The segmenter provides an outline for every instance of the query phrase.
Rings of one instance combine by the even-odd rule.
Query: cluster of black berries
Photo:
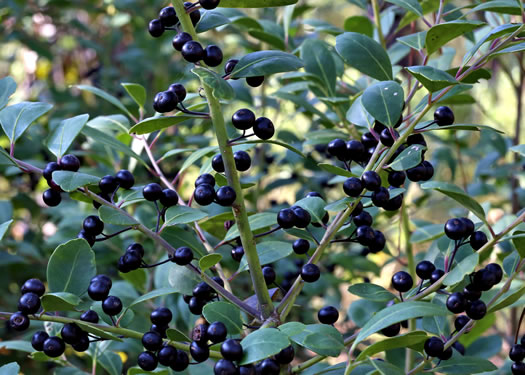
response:
[[[455,241],[456,241],[456,247],[460,247],[468,241],[474,250],[478,250],[484,246],[488,241],[487,237],[483,231],[475,231],[474,223],[469,219],[465,217],[457,218],[449,219],[444,226],[444,230],[447,237]]]
[[[511,348],[509,352],[509,358],[514,362],[511,366],[511,370],[513,375],[525,375],[525,363],[522,362],[525,358],[525,336],[521,338],[520,344],[514,344]]]
[[[168,90],[160,92],[155,95],[153,103],[153,107],[156,112],[161,113],[171,112],[177,109],[185,111],[182,104],[187,95],[186,89],[182,84],[178,83],[174,83],[169,86]],[[182,109],[177,106],[182,105]]]
[[[91,299],[95,301],[102,301],[102,309],[108,316],[112,317],[118,314],[122,311],[123,306],[121,301],[119,297],[109,295],[110,290],[112,286],[112,281],[108,276],[102,275],[97,275],[91,279],[90,284],[88,288],[88,294]]]
[[[266,77],[262,76],[252,76],[250,77],[246,77],[246,82],[249,86],[254,87],[258,87],[262,85]],[[224,67],[225,75],[224,79],[225,78],[230,76],[234,70],[239,61],[238,59],[231,59],[226,62],[226,63]],[[236,80],[239,78],[234,78],[232,79]]]
[[[215,192],[215,178],[210,174],[204,174],[199,176],[195,182],[195,190],[192,198],[201,206],[207,206],[214,202],[224,207],[231,206],[235,201],[237,197],[235,190],[229,186],[222,186]]]
[[[352,221],[356,228],[354,235],[350,236],[350,241],[354,241],[365,247],[361,250],[361,255],[365,256],[371,253],[376,254],[382,250],[383,250],[386,244],[386,239],[384,235],[381,231],[372,229],[373,220],[372,216],[366,211],[362,209],[362,205],[358,204],[352,215]]]
[[[306,228],[311,222],[311,216],[309,212],[303,208],[299,206],[291,206],[293,207],[281,209],[277,215],[277,222],[281,228],[286,229],[290,229],[294,227],[301,228]]]
[[[193,40],[192,36],[188,33],[184,32],[180,32],[173,38],[172,44],[175,50],[179,51],[187,62],[194,63],[203,62],[210,67],[217,67],[223,62],[223,54],[221,49],[215,45],[210,45],[205,48],[198,42]]]
[[[453,354],[452,345],[445,349],[445,343],[440,337],[434,336],[426,340],[424,344],[424,350],[426,354],[430,357],[435,357],[441,360],[447,360],[451,358]],[[464,348],[461,346],[459,346],[458,352],[464,354]]]
[[[127,190],[131,189],[135,185],[135,180],[133,175],[130,171],[126,170],[120,170],[113,176],[111,175],[107,175],[101,178],[99,182],[99,186],[100,192],[98,195],[103,199],[109,202],[113,202],[113,197],[120,188]],[[101,205],[99,202],[93,201],[93,205],[97,210]]]
[[[166,331],[172,318],[172,312],[167,308],[157,308],[150,314],[150,318],[152,325],[150,331],[145,333],[142,338],[142,343],[145,351],[140,354],[137,361],[140,368],[146,371],[152,371],[156,369],[159,363],[164,366],[168,367],[177,372],[183,371],[189,366],[189,357],[185,352],[163,342],[163,340],[166,336]]]
[[[275,133],[275,128],[273,123],[269,118],[263,117],[256,118],[254,112],[248,109],[240,109],[233,114],[232,119],[232,123],[235,128],[243,131],[243,137],[241,138],[252,136],[250,135],[244,135],[247,130],[252,129],[255,136],[263,140],[267,140],[273,137]]]
[[[144,249],[142,245],[137,243],[131,243],[127,248],[124,255],[119,258],[117,265],[118,270],[123,273],[127,273],[135,270],[141,267],[143,263],[142,259],[143,259],[145,253]]]
[[[24,331],[29,327],[30,323],[28,315],[37,313],[41,306],[40,297],[44,295],[45,291],[45,286],[39,279],[29,279],[22,285],[21,290],[22,295],[18,302],[18,312],[12,314],[9,321],[11,328],[17,331]]]
[[[82,238],[86,240],[90,246],[95,245],[96,237],[102,233],[104,229],[104,224],[97,215],[90,215],[84,219],[83,223],[82,230],[78,233],[77,238]]]
[[[52,180],[52,173],[55,171],[60,171],[60,170],[76,172],[80,169],[80,161],[75,155],[69,154],[64,156],[57,162],[51,162],[47,164],[43,171],[43,177],[45,178],[50,189],[46,190],[43,194],[43,200],[46,205],[52,207],[58,206],[61,201],[61,193],[62,189]]]
[[[231,251],[231,256],[234,261],[239,262],[241,261],[243,256],[244,256],[244,249],[242,245],[240,244],[237,245],[239,246],[234,246]]]
[[[251,158],[249,154],[245,151],[240,150],[233,153],[234,158],[235,166],[238,171],[243,172],[247,171],[251,166]],[[216,154],[212,159],[211,165],[214,170],[219,173],[224,173],[225,169],[224,162],[221,154]]]
[[[165,30],[177,30],[173,28],[179,24],[179,19],[174,8],[170,6],[162,9],[159,13],[159,18],[155,19],[150,22],[148,26],[148,30],[151,36],[157,38],[163,35]],[[185,2],[184,5],[187,13],[189,12],[191,20],[194,26],[200,21],[201,15],[199,10],[195,7],[198,3],[193,4],[190,2]],[[218,1],[211,0],[210,2],[216,2],[218,5]],[[201,5],[205,9],[214,9],[212,8],[207,8]]]
[[[203,308],[207,303],[211,301],[217,297],[217,295],[212,287],[206,283],[207,282],[202,281],[195,286],[192,292],[192,296],[186,295],[184,296],[184,300],[188,305],[190,312],[195,315],[201,315]],[[219,277],[215,276],[211,278],[221,286],[224,287],[224,281]]]
[[[144,186],[143,191],[143,196],[147,201],[154,202],[158,201],[166,208],[173,207],[171,206],[177,205],[179,199],[178,195],[174,190],[168,189],[163,189],[159,184],[155,183],[151,183]]]

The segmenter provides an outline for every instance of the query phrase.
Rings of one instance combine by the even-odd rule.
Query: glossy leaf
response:
[[[207,254],[207,252],[203,245],[196,237],[193,231],[185,230],[179,227],[172,226],[170,227],[166,227],[162,232],[161,236],[170,243],[177,244],[177,247],[181,246],[185,246],[189,247],[199,256],[203,256]]]
[[[479,260],[479,253],[473,253],[462,260],[452,268],[445,278],[443,284],[448,286],[452,286],[458,283],[463,280],[465,276],[473,272],[478,264]]]
[[[491,58],[511,53],[515,53],[523,51],[525,51],[525,42],[521,42],[513,45],[509,47],[503,49],[496,52],[491,55]]]
[[[199,269],[200,267],[202,273],[214,266],[220,262],[223,256],[217,253],[212,253],[214,254],[210,254],[206,255],[199,260]]]
[[[421,131],[422,132],[436,131],[457,130],[464,130],[473,131],[488,130],[496,132],[501,134],[505,134],[502,131],[486,125],[472,124],[457,124],[446,126],[439,126],[436,124],[434,124]]]
[[[302,346],[318,354],[328,356],[337,357],[344,348],[342,335],[337,329],[330,325],[322,324],[310,324],[304,326],[303,330],[299,333],[290,336],[290,340],[301,346]]]
[[[371,77],[382,81],[393,79],[391,61],[383,47],[373,39],[363,34],[352,32],[347,32],[340,35],[336,38],[336,49],[339,54],[348,65]]]
[[[525,157],[525,144],[521,144],[523,145],[519,145],[511,147],[509,150],[520,154],[521,156]]]
[[[52,131],[47,141],[47,147],[57,158],[61,158],[67,151],[75,139],[82,130],[89,119],[89,114],[85,114],[64,120],[56,127]]]
[[[71,192],[75,191],[80,187],[91,185],[95,185],[99,183],[100,179],[99,177],[90,175],[84,173],[68,171],[55,171],[52,175],[53,181],[60,186],[63,190],[67,192]]]
[[[237,78],[257,76],[266,76],[277,73],[293,71],[300,69],[304,66],[303,62],[296,56],[282,51],[276,51],[268,50],[250,53],[241,58],[231,74],[231,78]]]
[[[387,126],[393,127],[398,121],[402,113],[404,102],[404,93],[402,87],[397,82],[391,81],[385,81],[373,84],[365,90],[362,96],[362,102],[365,109],[378,121]]]
[[[181,224],[185,224],[195,222],[207,217],[207,213],[191,207],[185,206],[177,206],[179,205],[168,208],[166,212],[165,217],[165,226],[171,226]]]
[[[256,246],[259,259],[261,265],[265,265],[273,263],[292,254],[293,250],[291,244],[291,243],[279,241],[266,241],[257,244]],[[246,257],[243,257],[239,265],[238,273],[249,270],[249,268]]]
[[[371,128],[374,122],[374,118],[368,113],[362,104],[362,96],[360,96],[354,100],[354,101],[347,112],[346,119],[350,122],[354,124],[362,127]]]
[[[103,99],[112,104],[123,112],[131,118],[133,118],[133,116],[129,111],[117,98],[102,90],[98,88],[92,86],[86,85],[77,85],[72,87],[74,87],[80,90],[89,92]]]
[[[452,85],[458,84],[455,78],[446,72],[429,66],[413,66],[405,68],[405,69],[424,86],[427,90],[431,92],[435,92],[443,89]]]
[[[81,295],[86,292],[90,281],[96,274],[95,254],[87,242],[83,239],[73,239],[57,247],[49,259],[47,270],[47,278],[50,292],[67,292],[77,295]]]
[[[8,341],[0,341],[0,349],[4,349],[22,351],[30,353],[31,353],[35,350],[32,347],[30,342],[26,340],[10,340]]]
[[[155,298],[172,294],[176,293],[180,293],[180,291],[174,288],[159,288],[154,290],[139,297],[129,304],[128,308],[130,308],[136,305],[141,303]]]
[[[358,296],[371,301],[382,302],[386,302],[392,300],[396,298],[393,294],[382,287],[378,285],[369,283],[360,283],[358,284],[354,284],[349,287],[348,290],[351,293]]]
[[[386,338],[371,345],[367,347],[360,353],[356,359],[356,361],[370,357],[375,354],[380,353],[384,351],[391,350],[397,348],[405,348],[407,347],[414,348],[426,340],[428,336],[426,332],[422,331],[414,331],[399,335],[395,337]]]
[[[8,76],[1,79],[0,80],[0,110],[6,106],[12,94],[16,91],[17,85],[13,78],[9,76]]]
[[[242,360],[238,363],[241,365],[250,364],[269,357],[278,353],[283,349],[289,346],[290,342],[288,338],[285,334],[274,328],[261,328],[247,335],[241,342],[244,354]]]
[[[426,147],[419,145],[411,145],[401,152],[396,158],[389,166],[391,168],[396,171],[404,171],[408,169],[412,168],[420,164],[422,160],[422,154]]]
[[[423,10],[421,6],[417,0],[385,0],[388,2],[396,5],[406,10],[414,13],[420,16],[424,15],[423,14]]]
[[[418,51],[420,51],[425,47],[427,31],[422,31],[412,34],[411,34],[397,38],[397,41],[409,47]]]
[[[135,225],[139,223],[133,218],[124,214],[124,213],[119,210],[106,206],[101,206],[98,211],[99,211],[99,215],[101,220],[106,224],[111,224],[123,226]]]
[[[198,24],[196,25],[195,30],[198,34],[230,23],[230,19],[227,17],[216,11],[206,11],[201,13],[201,18]]]
[[[299,0],[221,0],[218,7],[231,8],[256,8],[277,7],[284,6],[294,4]]]
[[[380,375],[404,375],[404,372],[399,368],[388,362],[384,361],[380,361],[370,358],[369,358],[368,362],[377,370]]]
[[[228,302],[222,301],[217,301],[206,304],[203,309],[203,315],[208,322],[212,323],[216,321],[219,321],[225,324],[229,335],[235,335],[242,332],[243,326],[240,309],[236,306]]]
[[[132,367],[128,369],[126,374],[129,375],[142,375],[146,374],[165,375],[169,375],[170,373],[168,369],[164,368],[158,368],[153,371],[145,371],[143,370],[139,367]]]
[[[462,356],[458,356],[450,359],[446,361],[441,362],[441,364],[433,369],[435,372],[449,374],[474,374],[494,371],[498,368],[488,360],[477,357]]]
[[[213,89],[213,96],[218,99],[230,100],[234,98],[234,91],[230,84],[215,72],[206,68],[200,67],[196,67],[191,70],[196,75],[207,85]]]
[[[304,62],[305,66],[305,71],[313,74],[320,78],[324,84],[323,86],[329,95],[334,95],[337,76],[336,73],[335,64],[332,53],[327,46],[326,43],[320,40],[312,39],[306,39],[301,46],[301,58]]]
[[[427,53],[429,56],[450,41],[466,33],[474,30],[484,25],[486,23],[479,21],[474,21],[457,20],[443,23],[434,26],[427,32],[426,39],[426,45]]]
[[[81,299],[75,294],[70,293],[66,292],[56,292],[54,293],[48,293],[41,297],[41,301],[43,309],[48,312],[59,311],[74,311],[76,306],[77,306],[81,303]],[[87,285],[86,288],[87,291]]]
[[[467,12],[464,16],[466,16],[472,13],[480,11],[487,11],[505,14],[517,15],[521,15],[521,11],[520,7],[518,3],[519,0],[491,0],[491,1],[484,3],[479,4]]]
[[[277,213],[263,212],[265,213],[258,213],[251,216],[248,219],[250,227],[252,231],[272,226],[272,225],[277,224]],[[236,223],[229,230],[225,236],[224,241],[228,241],[240,236]]]
[[[503,309],[513,304],[519,300],[525,293],[525,286],[522,286],[515,290],[512,289],[505,293],[496,301],[497,303],[490,307],[488,310],[489,313],[495,312]]]
[[[118,354],[108,350],[101,352],[97,357],[97,363],[106,370],[109,375],[122,375],[122,367],[123,367],[121,358]]]
[[[3,108],[0,112],[0,124],[11,143],[15,143],[18,138],[32,125],[34,121],[48,112],[52,107],[52,105],[46,103],[32,102],[23,102]]]
[[[121,83],[121,84],[124,88],[126,91],[137,104],[140,108],[143,108],[146,102],[147,94],[146,95],[146,90],[142,85],[135,83]]]

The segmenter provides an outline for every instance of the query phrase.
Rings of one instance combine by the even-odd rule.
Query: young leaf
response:
[[[121,83],[121,84],[134,101],[135,101],[140,108],[143,108],[146,102],[146,91],[144,87],[142,85],[134,83]]]
[[[171,226],[181,224],[185,224],[198,221],[208,216],[206,213],[197,209],[186,206],[174,206],[169,208],[166,212],[165,217],[165,226]]]
[[[285,334],[274,328],[261,328],[247,335],[241,342],[244,354],[242,359],[239,363],[239,365],[244,365],[256,362],[269,357],[278,353],[283,349],[289,346],[290,342],[288,338]]]
[[[206,255],[204,257],[200,258],[199,263],[199,267],[202,273],[214,266],[221,261],[222,257],[222,255],[217,253],[214,253]]]
[[[355,32],[363,34],[369,37],[373,37],[374,27],[372,23],[368,17],[362,16],[351,16],[346,19],[344,23],[344,31],[351,32]]]
[[[285,52],[279,51],[266,50],[250,53],[241,58],[230,76],[233,78],[239,78],[257,76],[267,76],[272,74],[298,70],[304,66],[303,62],[296,56]]]
[[[256,230],[264,228],[269,227],[277,223],[277,213],[263,212],[265,213],[258,213],[253,215],[248,218],[249,222],[252,232]],[[229,230],[225,236],[224,241],[228,241],[240,236],[236,223]]]
[[[6,107],[0,111],[0,124],[11,143],[15,143],[18,138],[31,126],[33,122],[46,113],[52,108],[52,105],[46,103],[34,102],[23,102]]]
[[[373,78],[383,81],[393,79],[392,66],[390,59],[383,47],[373,39],[365,35],[353,32],[346,32],[336,37],[336,50],[343,59],[348,65]]]
[[[72,192],[76,190],[80,187],[88,185],[95,185],[99,183],[100,179],[99,177],[90,175],[84,173],[68,171],[55,171],[52,175],[53,181],[61,187],[64,191],[68,192]]]
[[[291,244],[287,242],[277,241],[266,241],[257,244],[256,246],[261,266],[262,265],[270,264],[277,261],[290,255],[293,251]],[[243,257],[240,263],[237,271],[238,273],[243,272],[249,269],[246,257]]]
[[[114,105],[131,118],[133,118],[133,116],[128,110],[117,98],[102,90],[98,88],[92,86],[86,85],[76,85],[72,86],[80,90],[89,92],[101,98]]]
[[[81,131],[89,118],[89,114],[85,114],[64,120],[56,127],[54,128],[47,141],[47,147],[57,158],[61,158],[67,151],[75,139]]]
[[[458,84],[457,80],[447,72],[428,66],[412,66],[404,68],[425,87],[428,91],[433,92],[441,90],[452,85]]]
[[[347,170],[333,165],[334,164],[325,163],[321,163],[317,165],[322,169],[330,173],[341,176],[348,177],[357,177],[357,175]]]
[[[426,332],[422,331],[415,331],[390,338],[386,338],[371,345],[361,352],[355,360],[358,361],[374,355],[381,352],[398,348],[408,348],[406,347],[414,348],[418,347],[422,342],[426,340],[428,336]]]
[[[41,297],[41,301],[43,309],[48,312],[59,311],[74,311],[76,306],[80,305],[81,299],[76,295],[71,293],[65,292],[58,292],[54,293],[48,293]]]
[[[196,75],[207,85],[213,88],[213,96],[218,99],[230,100],[234,98],[235,93],[231,85],[215,72],[206,68],[200,67],[196,67],[191,70]]]
[[[127,226],[134,225],[138,223],[135,219],[131,217],[126,215],[119,210],[106,206],[101,206],[99,209],[99,215],[101,220],[106,224],[110,224],[123,226]]]
[[[228,332],[228,334],[235,335],[243,331],[243,324],[240,309],[236,306],[228,302],[219,301],[206,304],[203,309],[203,315],[209,323],[219,321],[225,324]]]
[[[484,25],[486,23],[479,21],[474,21],[457,20],[435,25],[427,32],[426,39],[426,45],[427,53],[429,56],[450,41],[466,33],[474,30]]]
[[[369,283],[357,283],[359,284],[354,284],[349,287],[348,290],[351,293],[358,296],[371,301],[382,302],[386,302],[392,300],[396,298],[393,294],[382,287],[378,285]]]
[[[77,295],[81,295],[85,293],[89,285],[90,279],[96,275],[95,254],[87,242],[83,239],[73,239],[57,247],[49,259],[47,270],[47,278],[50,292],[67,292]]]
[[[396,159],[388,166],[396,171],[404,171],[408,169],[412,168],[420,164],[422,160],[422,152],[427,148],[423,146],[416,144],[408,147],[400,153]]]
[[[16,91],[17,85],[13,78],[9,76],[0,79],[0,110],[6,106],[8,102],[11,95]]]
[[[385,81],[370,85],[364,92],[362,96],[362,102],[365,109],[378,121],[389,127],[393,127],[397,123],[401,116],[404,103],[404,93],[402,88],[396,81]]]

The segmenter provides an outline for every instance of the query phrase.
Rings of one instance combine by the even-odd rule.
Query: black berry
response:
[[[231,255],[232,259],[238,262],[240,262],[242,258],[244,255],[244,248],[241,246],[237,246],[231,250]]]
[[[148,350],[155,352],[155,351],[159,350],[162,345],[162,339],[161,335],[156,332],[151,332],[151,331],[145,333],[142,338],[142,343],[145,349]]]
[[[337,309],[335,307],[331,306],[326,306],[319,310],[317,316],[320,323],[325,324],[333,324],[337,321],[339,317],[339,313]]]
[[[163,195],[163,191],[161,186],[159,184],[155,183],[150,183],[143,188],[143,195],[146,200],[151,201],[156,201],[160,199]]]
[[[417,276],[423,280],[428,280],[431,278],[432,274],[435,270],[436,269],[433,263],[429,261],[425,260],[420,262],[419,262],[416,267],[416,272]]]
[[[50,336],[44,331],[38,331],[33,334],[31,341],[31,344],[33,348],[37,351],[42,351],[43,349],[44,341]]]
[[[20,312],[15,312],[17,313],[12,314],[9,320],[10,327],[16,331],[22,331],[26,330],[29,326],[30,325],[30,321],[28,317],[24,313]]]
[[[405,172],[401,171],[393,171],[388,174],[388,183],[392,186],[397,187],[401,187],[405,182],[406,176]]]
[[[392,134],[389,129],[390,128],[386,128],[381,131],[380,136],[380,141],[383,145],[387,147],[391,147],[395,142],[395,140],[399,137],[399,133],[397,131],[393,130],[394,136]]]
[[[238,340],[232,339],[228,339],[221,344],[220,351],[224,358],[228,360],[234,361],[238,361],[242,359],[243,353],[243,349],[241,345]]]
[[[207,184],[212,186],[213,187],[214,186],[216,182],[214,177],[210,174],[206,173],[202,175],[201,175],[196,179],[195,183],[195,187],[196,187],[203,184]]]
[[[525,363],[521,362],[516,362],[511,365],[511,371],[513,375],[525,375]]]
[[[70,154],[67,154],[62,157],[58,163],[62,170],[76,172],[79,170],[80,166],[80,162],[78,158],[74,155]]]
[[[54,162],[51,162],[47,164],[43,171],[43,177],[47,180],[48,184],[52,181],[52,173],[55,171],[60,170],[62,169],[60,165],[58,163]]]
[[[465,297],[468,301],[473,301],[477,300],[481,298],[482,292],[472,284],[467,284],[469,285],[466,285],[463,291],[463,293]]]
[[[305,228],[310,224],[311,220],[311,216],[308,211],[298,206],[294,206],[291,208],[293,211],[296,219],[295,220],[295,226],[299,228]]]
[[[207,335],[208,339],[214,343],[218,343],[223,342],[226,338],[227,334],[227,330],[225,325],[221,322],[217,321],[210,324],[207,330]]]
[[[307,240],[303,239],[299,239],[293,242],[293,251],[297,254],[306,254],[308,251],[310,247],[310,243]]]
[[[160,203],[165,207],[170,207],[174,206],[178,204],[178,195],[175,190],[168,189],[164,189],[160,198]]]
[[[201,184],[196,187],[194,194],[194,199],[198,204],[202,206],[206,206],[214,202],[216,195],[216,193],[213,187],[213,186],[206,184]]]
[[[359,244],[363,245],[364,246],[369,246],[369,245],[374,243],[375,239],[375,233],[373,229],[369,226],[363,226],[365,225],[358,227],[356,231],[356,238]]]
[[[438,107],[434,113],[434,119],[438,126],[445,126],[452,125],[454,122],[454,115],[452,111],[449,107],[445,106],[440,106],[442,107]]]
[[[174,362],[176,361],[177,357],[177,349],[172,346],[168,345],[166,345],[161,348],[158,353],[157,357],[160,364],[165,366],[169,366]]]
[[[160,325],[165,325],[169,324],[172,319],[172,313],[169,308],[162,307],[154,310],[150,315],[150,320],[153,324]]]
[[[177,107],[178,101],[176,94],[171,91],[163,91],[156,94],[154,98],[153,105],[154,110],[159,113],[165,113],[174,111]]]
[[[118,314],[122,311],[122,304],[121,299],[115,296],[109,296],[103,300],[102,305],[103,312],[110,316],[114,316]]]
[[[192,342],[190,345],[190,353],[192,357],[196,362],[200,363],[206,361],[209,357],[209,349],[207,345],[200,345],[196,342]]]
[[[99,317],[97,312],[93,310],[88,310],[81,314],[80,319],[82,321],[90,322],[91,323],[95,323],[95,324],[99,322]]]
[[[63,326],[61,330],[61,336],[65,343],[72,345],[77,343],[80,339],[81,336],[83,332],[81,328],[77,325],[73,323],[68,323]]]
[[[280,371],[280,367],[278,363],[275,360],[271,359],[264,359],[260,364],[260,372],[261,374],[270,375],[279,375]]]
[[[341,160],[346,160],[347,156],[345,155],[347,154],[346,143],[341,139],[337,138],[328,143],[327,150],[328,153],[333,156]]]
[[[192,38],[190,34],[185,32],[181,32],[177,34],[176,35],[172,40],[172,44],[175,50],[180,51],[182,51],[183,46],[188,42],[192,41]]]
[[[361,178],[364,188],[370,191],[374,192],[379,190],[381,186],[381,179],[379,175],[375,172],[373,171],[366,171],[368,172],[364,172]]]
[[[206,301],[198,298],[196,297],[192,297],[188,303],[188,307],[191,313],[195,315],[200,315],[202,314],[202,310]]]
[[[28,293],[30,292],[35,294],[40,297],[44,295],[45,291],[45,287],[43,283],[38,279],[32,278],[34,279],[29,279],[22,285],[21,289],[21,293],[23,294]]]
[[[216,202],[220,205],[225,207],[230,206],[235,202],[236,198],[236,193],[234,189],[232,187],[228,186],[223,186],[218,189],[216,193]]]
[[[204,59],[206,55],[206,53],[199,42],[193,41],[189,41],[184,44],[181,51],[183,57],[187,61],[191,63],[195,63],[200,61]]]
[[[176,25],[179,21],[174,8],[170,6],[162,9],[159,13],[159,18],[163,26],[169,27],[172,26]]]
[[[261,117],[256,120],[256,121],[253,127],[254,134],[260,139],[265,140],[272,138],[275,132],[274,123],[273,125],[272,121],[265,117]]]
[[[86,217],[83,222],[83,230],[89,235],[96,236],[100,234],[101,234],[104,229],[104,224],[100,219],[99,217],[94,215],[89,215],[91,216]]]
[[[351,197],[359,197],[362,192],[364,188],[362,183],[360,179],[355,177],[351,177],[347,179],[346,179],[344,183],[343,184],[343,189],[345,193],[346,194]]]
[[[202,8],[207,10],[216,9],[220,2],[220,0],[199,0],[199,2]]]
[[[210,45],[206,47],[205,52],[204,63],[210,67],[216,67],[220,65],[222,63],[223,59],[223,55],[222,51],[218,46],[214,45]]]
[[[195,26],[199,21],[201,17],[200,11],[197,9],[192,11],[191,10],[190,16],[192,23]],[[193,5],[191,2],[185,2],[184,4],[186,9]]]
[[[383,207],[388,203],[390,199],[390,195],[388,190],[384,187],[380,187],[379,190],[373,192],[371,198],[373,204],[377,207]]]
[[[190,264],[194,257],[193,251],[188,247],[179,247],[175,252],[172,259],[171,260],[180,266],[184,266]]]
[[[426,166],[422,163],[421,163],[415,167],[411,168],[406,171],[407,178],[411,181],[416,182],[423,181],[427,176],[427,171]]]
[[[413,284],[413,280],[411,276],[411,275],[404,271],[400,271],[396,273],[395,273],[392,278],[392,284],[393,288],[400,292],[406,292],[410,290],[412,288]]]
[[[457,331],[460,331],[470,320],[470,318],[465,315],[461,315],[457,317],[454,322],[454,326]]]
[[[364,211],[353,217],[353,223],[354,223],[356,227],[365,226],[371,226],[373,223],[373,219],[371,215],[366,211]]]
[[[116,190],[118,186],[118,182],[116,178],[115,177],[110,175],[106,175],[100,180],[98,185],[102,193],[111,194]]]
[[[359,141],[353,140],[349,140],[351,141],[346,142],[346,159],[351,160],[358,162],[365,160],[365,148],[363,144]]]
[[[43,351],[47,356],[55,358],[60,356],[64,353],[65,349],[65,345],[64,341],[60,338],[56,336],[52,336],[45,340],[43,346]]]
[[[189,358],[186,352],[185,352],[181,350],[177,350],[177,355],[176,359],[170,366],[171,369],[177,372],[183,371],[188,367],[189,363]]]
[[[259,87],[264,81],[264,76],[255,76],[253,77],[248,77],[246,78],[246,82],[249,86],[254,87]]]
[[[514,344],[511,348],[509,354],[509,358],[513,361],[518,362],[522,362],[525,357],[525,348],[520,344]]]
[[[176,96],[178,100],[179,103],[183,102],[186,97],[187,93],[185,88],[182,84],[178,83],[174,83],[176,84],[171,84],[167,90],[173,92]]]
[[[242,172],[246,171],[250,168],[251,164],[251,159],[249,155],[246,151],[236,151],[233,156],[234,156],[235,165],[237,170]]]
[[[455,240],[459,240],[465,237],[467,232],[467,227],[465,223],[460,219],[459,218],[455,218],[453,219],[449,219],[446,223],[444,229],[445,233],[450,239]]]
[[[454,292],[447,298],[446,305],[448,309],[448,310],[455,314],[458,314],[464,312],[467,301],[465,297],[462,293],[458,292]]]
[[[59,205],[61,201],[61,196],[60,192],[52,189],[47,189],[49,190],[44,191],[42,197],[45,204],[50,207],[54,207]]]
[[[289,208],[287,208],[279,211],[277,218],[277,221],[280,226],[284,229],[289,229],[295,226],[297,219],[297,218],[293,210]]]
[[[145,371],[152,371],[156,369],[158,364],[158,361],[156,356],[154,353],[147,351],[140,353],[137,359],[137,362],[140,368]]]
[[[115,176],[118,182],[120,187],[124,189],[131,189],[133,186],[135,182],[134,178],[132,174],[132,173],[127,170],[120,170]]]
[[[276,274],[274,269],[273,268],[269,266],[266,266],[262,268],[263,277],[264,277],[266,285],[270,285],[273,284],[276,278]]]
[[[233,114],[232,119],[232,123],[234,127],[240,130],[247,130],[251,128],[255,125],[256,118],[254,113],[248,109],[240,109]]]
[[[381,332],[384,336],[391,337],[397,336],[400,332],[401,328],[401,324],[400,323],[396,323],[383,329]]]
[[[479,320],[483,318],[486,314],[487,310],[486,306],[484,302],[480,300],[476,300],[478,301],[473,301],[467,304],[466,309],[466,313],[468,317],[474,320]]]
[[[212,159],[212,160],[211,164],[213,169],[217,172],[221,173],[225,171],[225,168],[222,156],[221,154],[216,154]]]
[[[148,30],[151,36],[157,38],[161,36],[164,32],[164,27],[162,23],[159,19],[155,19],[151,21],[150,22],[148,26]]]
[[[488,241],[487,237],[485,233],[480,231],[476,231],[471,235],[470,240],[470,246],[476,251],[482,248]]]
[[[293,360],[295,355],[295,351],[293,347],[291,345],[286,348],[282,349],[279,353],[275,355],[275,359],[279,364],[284,365],[291,363]]]
[[[304,265],[301,270],[301,277],[305,282],[309,283],[314,282],[318,280],[320,276],[320,272],[319,268],[315,264],[309,263],[305,265]]]
[[[104,281],[92,281],[89,286],[88,289],[88,296],[95,301],[101,301],[107,298],[109,294],[110,288],[111,290],[111,285]]]
[[[235,59],[231,59],[227,61],[224,67],[224,70],[226,75],[230,75],[233,71],[234,70],[236,65],[238,64],[239,60]]]
[[[431,357],[436,357],[441,356],[444,350],[444,345],[443,341],[439,338],[434,336],[426,340],[424,344],[424,350],[427,355]]]

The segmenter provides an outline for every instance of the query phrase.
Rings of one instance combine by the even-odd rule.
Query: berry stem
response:
[[[129,227],[124,229],[109,235],[106,235],[102,233],[103,238],[99,238],[95,239],[96,242],[103,241],[107,240],[120,234],[130,230],[134,228],[133,227]]]
[[[381,46],[386,49],[386,43],[385,38],[383,34],[381,22],[380,12],[379,1],[377,0],[372,0],[372,4],[374,17],[378,34]]]
[[[517,344],[518,340],[519,333],[521,325],[522,322],[525,316],[525,308],[523,309],[518,322],[517,327],[515,334],[514,340],[514,344]]]

